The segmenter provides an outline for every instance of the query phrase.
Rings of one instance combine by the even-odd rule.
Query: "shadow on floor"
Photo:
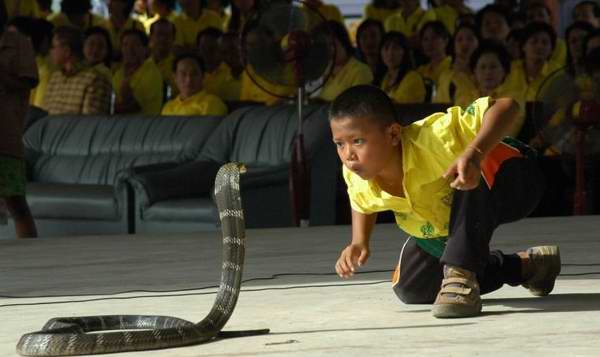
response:
[[[538,298],[534,297],[526,298],[511,298],[483,299],[484,308],[492,306],[503,306],[516,309],[515,311],[500,311],[484,312],[484,315],[497,315],[515,313],[537,313],[594,311],[600,311],[600,293],[573,293],[571,294],[555,294]]]

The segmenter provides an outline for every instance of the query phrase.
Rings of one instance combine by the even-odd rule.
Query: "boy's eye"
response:
[[[334,143],[337,148],[339,148],[343,147],[343,143],[341,142],[334,142]]]
[[[356,138],[358,139],[354,139],[353,142],[354,144],[359,145],[364,144],[365,140],[361,138]]]

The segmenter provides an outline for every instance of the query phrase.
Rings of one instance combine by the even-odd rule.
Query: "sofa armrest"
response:
[[[138,199],[146,205],[150,205],[156,202],[171,199],[195,197],[208,196],[214,184],[214,179],[221,164],[211,161],[194,161],[182,163],[169,163],[137,167],[126,171],[127,181],[131,184],[134,189]]]

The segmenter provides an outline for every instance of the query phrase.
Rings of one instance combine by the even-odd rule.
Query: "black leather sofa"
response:
[[[154,117],[48,116],[35,121],[25,133],[24,138],[29,179],[27,187],[27,199],[33,214],[40,236],[77,235],[91,235],[113,233],[133,233],[131,218],[133,195],[120,171],[133,166],[164,162],[184,162],[196,157],[207,139],[222,118],[218,117]],[[14,237],[13,224],[0,227],[0,237]]]
[[[250,228],[292,226],[289,177],[293,138],[297,129],[296,107],[290,104],[273,107],[256,106],[243,108],[227,116],[214,131],[197,157],[189,162],[141,166],[130,169],[127,174],[129,182],[134,189],[135,204],[134,217],[136,232],[171,232],[213,229],[218,227],[217,209],[212,200],[212,191],[214,178],[219,167],[226,162],[240,162],[245,164],[248,171],[241,178],[242,200],[245,212],[246,226]],[[327,105],[305,107],[303,130],[305,146],[311,169],[312,181],[310,192],[310,225],[334,224],[336,191],[340,166],[331,137],[327,115]]]

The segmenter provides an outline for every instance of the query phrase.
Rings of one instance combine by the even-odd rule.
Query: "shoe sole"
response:
[[[529,289],[530,293],[535,296],[541,297],[549,295],[553,289],[555,284],[556,279],[560,273],[561,269],[561,264],[560,251],[558,246],[540,246],[538,247],[533,247],[536,249],[535,254],[539,254],[543,257],[543,261],[549,266],[547,277],[549,281],[547,286],[541,285],[532,287],[531,284],[527,284],[526,288]]]
[[[465,305],[455,304],[443,304],[433,305],[432,309],[432,313],[434,317],[439,318],[459,318],[472,317],[480,315],[482,308],[481,302],[476,306]]]

